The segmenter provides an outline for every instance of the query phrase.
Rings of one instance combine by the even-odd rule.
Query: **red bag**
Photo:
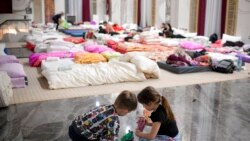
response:
[[[35,45],[32,43],[27,41],[26,43],[26,47],[31,51],[34,52]]]

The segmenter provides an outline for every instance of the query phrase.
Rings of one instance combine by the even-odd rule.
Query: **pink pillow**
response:
[[[101,53],[106,51],[113,52],[114,52],[114,50],[104,45],[88,45],[86,46],[85,47],[85,51],[87,51],[93,53]]]
[[[185,42],[181,42],[180,45],[181,47],[185,49],[192,50],[204,49],[205,47],[203,45],[190,41],[183,41]]]
[[[19,60],[15,57],[17,56],[11,55],[1,55],[0,58],[0,66],[1,64],[10,63],[19,63]]]
[[[0,71],[2,71],[7,72],[7,73],[11,78],[26,77],[26,73],[24,71],[22,64],[18,63],[4,63],[6,64],[1,64],[0,67]]]

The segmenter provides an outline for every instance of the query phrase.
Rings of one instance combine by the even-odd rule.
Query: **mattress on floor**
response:
[[[76,30],[63,30],[62,32],[66,34],[70,35],[74,37],[83,37],[85,35],[86,31],[87,30],[81,30],[83,29],[79,30],[78,30],[74,29]]]
[[[180,74],[187,73],[202,72],[212,71],[211,67],[207,66],[189,66],[185,67],[187,66],[179,67],[174,67],[169,64],[167,64],[167,63],[163,61],[159,61],[158,63],[157,61],[158,66],[163,69],[174,73]]]
[[[81,37],[85,36],[85,32],[75,32],[68,34],[74,37]]]

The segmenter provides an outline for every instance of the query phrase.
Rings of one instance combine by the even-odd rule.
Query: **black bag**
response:
[[[224,60],[219,61],[216,65],[212,67],[214,71],[224,73],[233,73],[233,72],[235,68],[233,61],[228,59],[224,59]]]

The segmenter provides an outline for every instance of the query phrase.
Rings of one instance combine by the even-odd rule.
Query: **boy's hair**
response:
[[[168,119],[172,120],[173,122],[175,119],[175,118],[171,108],[170,105],[165,97],[160,95],[154,87],[150,86],[149,86],[145,88],[140,92],[139,93],[137,97],[138,98],[138,102],[142,103],[140,104],[144,104],[148,105],[150,102],[157,103],[161,103],[164,108],[165,108],[167,115]]]
[[[104,25],[109,23],[106,21],[103,22]]]
[[[116,107],[120,109],[128,109],[128,111],[132,111],[136,109],[137,107],[137,100],[136,95],[129,91],[125,90],[123,91],[122,91],[116,99],[114,104],[115,106]]]

